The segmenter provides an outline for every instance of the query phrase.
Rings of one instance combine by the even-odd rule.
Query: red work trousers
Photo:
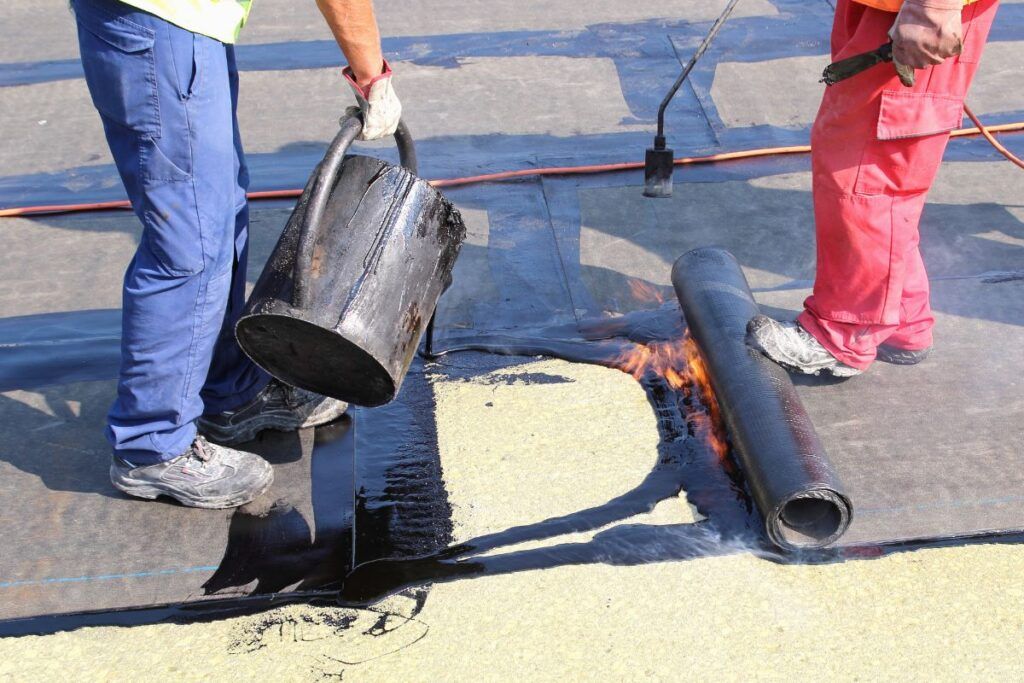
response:
[[[929,283],[919,248],[919,221],[927,193],[937,173],[951,131],[962,124],[964,98],[977,68],[999,0],[982,0],[963,8],[963,47],[962,54],[930,69],[918,70],[914,88],[902,87],[891,65],[880,65],[826,89],[812,131],[813,194],[817,247],[817,273],[813,291],[798,322],[842,362],[863,370],[875,359],[877,347],[882,343],[904,349],[918,350],[931,346],[933,319],[929,302]],[[886,42],[897,15],[861,5],[851,0],[838,0],[831,41],[833,61],[872,50]]]

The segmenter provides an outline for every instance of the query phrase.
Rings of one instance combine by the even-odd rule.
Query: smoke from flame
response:
[[[695,433],[706,441],[721,461],[726,457],[729,449],[719,408],[710,380],[706,365],[693,339],[688,334],[680,339],[670,341],[636,345],[623,353],[616,359],[616,367],[639,380],[650,374],[663,378],[672,390],[682,392],[687,396],[696,398],[706,411],[696,410],[686,417],[694,425]]]

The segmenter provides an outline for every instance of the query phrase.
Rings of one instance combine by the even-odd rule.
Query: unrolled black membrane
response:
[[[755,501],[764,518],[767,535],[773,543],[785,549],[820,548],[835,543],[848,528],[852,518],[852,507],[789,377],[783,369],[746,345],[746,325],[759,311],[737,259],[725,249],[710,247],[685,252],[673,265],[672,281],[690,330],[701,351],[735,451]]]

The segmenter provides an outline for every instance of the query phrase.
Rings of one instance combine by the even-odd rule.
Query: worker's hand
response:
[[[344,74],[356,96],[363,119],[363,127],[360,140],[375,140],[394,133],[401,118],[402,108],[392,85],[392,73],[389,65],[385,61],[381,73],[361,83],[350,67],[345,67]]]
[[[945,59],[960,54],[962,46],[962,25],[961,20],[962,0],[905,0],[889,35],[893,43],[893,61],[898,67],[925,68],[942,63]],[[901,80],[907,86],[907,78],[901,73]]]

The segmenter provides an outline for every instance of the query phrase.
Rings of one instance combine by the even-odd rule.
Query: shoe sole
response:
[[[161,496],[172,498],[185,506],[206,509],[225,509],[237,507],[250,502],[265,493],[273,483],[273,470],[268,465],[266,481],[261,484],[258,488],[216,498],[197,498],[175,489],[170,484],[161,484],[145,483],[121,479],[115,472],[111,472],[111,481],[115,488],[132,497],[149,500],[154,500]]]
[[[320,416],[313,420],[308,419],[303,422],[298,422],[290,415],[282,415],[266,414],[255,417],[240,425],[227,429],[221,428],[202,419],[196,423],[201,434],[216,443],[229,446],[237,445],[255,439],[258,434],[267,430],[272,430],[288,432],[304,428],[314,427],[329,423],[341,417],[348,409],[347,403]]]
[[[862,374],[862,371],[852,368],[847,369],[843,368],[820,368],[816,370],[811,370],[788,364],[784,362],[777,361],[761,351],[764,356],[788,371],[808,376],[820,376],[825,375],[841,379],[848,379]]]
[[[901,365],[915,365],[920,363],[927,359],[931,352],[931,347],[917,351],[901,349],[894,347],[879,346],[877,350],[877,360],[892,364]]]

